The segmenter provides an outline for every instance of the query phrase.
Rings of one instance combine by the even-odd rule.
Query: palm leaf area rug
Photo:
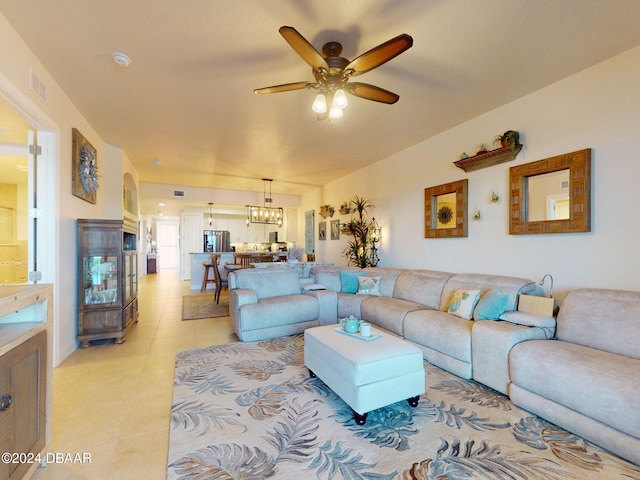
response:
[[[352,480],[393,479],[543,479],[640,479],[640,468],[622,460],[574,435],[514,406],[508,398],[475,382],[462,380],[425,362],[427,390],[414,409],[404,401],[370,412],[364,427],[354,423],[352,410],[317,378],[311,378],[303,363],[303,337],[299,335],[251,343],[239,343],[182,351],[177,354],[170,432],[167,479],[348,479]]]

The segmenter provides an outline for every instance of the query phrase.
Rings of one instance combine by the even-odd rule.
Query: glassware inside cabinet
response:
[[[118,278],[118,255],[110,256],[83,256],[83,263],[84,301],[85,305],[115,303],[120,301],[119,297]]]

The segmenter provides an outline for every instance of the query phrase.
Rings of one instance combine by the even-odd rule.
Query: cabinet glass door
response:
[[[131,256],[127,254],[124,257],[125,265],[124,270],[125,276],[124,280],[125,288],[125,293],[124,297],[128,303],[128,301],[132,296],[131,273],[131,266],[132,268],[131,260]]]
[[[131,280],[131,292],[132,296],[136,297],[138,292],[138,277],[137,273],[138,267],[138,259],[137,254],[133,253],[131,256],[131,271],[129,272]]]
[[[111,256],[83,256],[83,273],[84,305],[107,304],[120,303],[118,284],[118,255]]]

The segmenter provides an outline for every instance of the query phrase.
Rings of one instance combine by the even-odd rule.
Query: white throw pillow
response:
[[[452,314],[464,319],[468,320],[472,318],[473,312],[480,296],[481,290],[471,290],[457,289],[452,295],[449,304],[447,313]]]
[[[366,276],[357,276],[358,282],[358,289],[357,294],[369,295],[374,296],[381,296],[380,291],[380,284],[381,276],[370,277]]]

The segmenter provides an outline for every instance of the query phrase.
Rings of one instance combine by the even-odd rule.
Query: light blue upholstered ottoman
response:
[[[399,338],[372,328],[372,335],[382,335],[377,340],[365,341],[336,332],[337,324],[324,326],[309,328],[304,332],[304,361],[312,376],[317,376],[354,410],[356,423],[363,426],[368,412],[406,399],[411,406],[416,406],[420,395],[425,392],[425,376],[422,351]]]

